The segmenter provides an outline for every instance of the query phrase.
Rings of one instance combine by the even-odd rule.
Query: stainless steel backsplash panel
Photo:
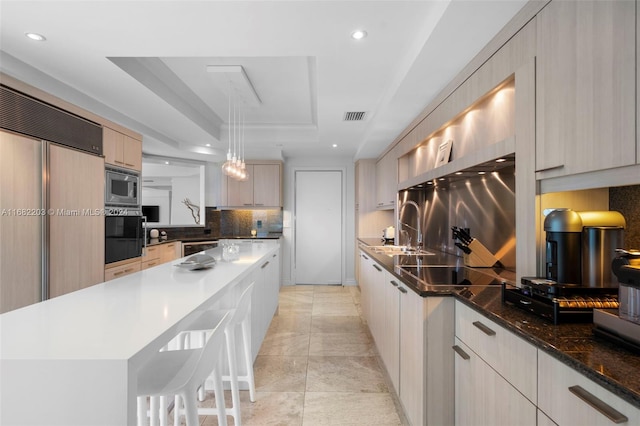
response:
[[[506,269],[515,270],[516,261],[515,254],[515,168],[509,167],[497,172],[448,183],[439,183],[434,187],[430,187],[420,191],[409,191],[401,195],[400,199],[410,199],[417,202],[422,208],[422,229],[424,246],[462,256],[462,252],[454,245],[450,227],[455,226],[469,229],[472,237],[476,238],[498,257]],[[415,209],[408,208],[401,210],[400,221],[415,227]],[[416,237],[415,231],[407,229],[415,245]],[[404,236],[400,236],[400,243],[405,244]],[[404,229],[399,224],[399,230]]]

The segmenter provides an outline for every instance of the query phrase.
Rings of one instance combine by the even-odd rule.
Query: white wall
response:
[[[293,158],[285,160],[283,182],[283,251],[282,280],[284,285],[293,285],[292,276],[293,256],[292,235],[292,215],[294,204],[294,171],[298,168],[308,168],[330,170],[346,170],[345,183],[346,190],[345,205],[345,227],[343,260],[345,265],[342,279],[343,285],[356,285],[354,262],[355,238],[355,186],[354,163],[352,158],[334,157],[324,158]]]
[[[200,200],[201,185],[200,184],[200,176],[189,176],[187,177],[176,177],[172,178],[172,186],[173,194],[171,204],[171,209],[172,213],[171,220],[171,224],[190,224],[197,225],[193,218],[191,212],[183,202],[186,197],[194,204],[200,207],[201,218],[204,214],[204,206],[201,205]]]
[[[169,224],[170,219],[169,215],[170,211],[170,198],[168,190],[162,190],[150,188],[142,188],[142,195],[143,205],[159,205],[159,222],[156,223],[165,224]]]

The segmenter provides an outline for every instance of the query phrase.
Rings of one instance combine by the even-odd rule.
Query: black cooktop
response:
[[[428,266],[402,266],[401,271],[410,275],[428,285],[457,285],[461,286],[480,285],[502,285],[503,280],[490,268],[473,268],[462,266],[437,266],[432,265]]]

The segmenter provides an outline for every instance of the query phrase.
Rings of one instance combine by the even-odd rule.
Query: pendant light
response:
[[[244,181],[248,180],[248,174],[246,170],[246,165],[244,159],[245,152],[244,147],[244,111],[238,105],[236,93],[232,90],[231,81],[229,87],[228,118],[228,150],[226,160],[222,167],[223,174],[233,179]],[[231,148],[232,142],[233,140],[233,154]],[[232,93],[234,99],[232,100]]]
[[[232,133],[231,125],[232,127],[231,118],[231,93],[230,91],[228,102],[228,150],[227,154],[226,159],[222,166],[222,173],[227,176],[232,176],[232,171],[233,165],[232,166],[231,144],[231,131]]]

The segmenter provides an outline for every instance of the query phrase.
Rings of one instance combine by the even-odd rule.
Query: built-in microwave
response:
[[[106,167],[105,184],[105,205],[110,206],[139,206],[139,193],[140,189],[139,182],[139,174],[135,171],[110,167]]]

